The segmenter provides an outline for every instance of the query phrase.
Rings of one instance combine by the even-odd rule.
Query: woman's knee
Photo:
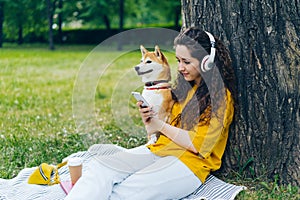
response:
[[[150,166],[132,175],[127,178],[122,182],[118,184],[113,187],[112,200],[120,199],[131,199],[129,200],[138,199],[177,199],[182,198],[193,192],[197,188],[201,185],[201,181],[179,160],[173,157],[166,157],[161,159],[157,162]]]

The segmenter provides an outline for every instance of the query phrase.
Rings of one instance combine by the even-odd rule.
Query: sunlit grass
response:
[[[92,144],[101,141],[101,137],[97,138],[98,134],[104,134],[109,142],[126,147],[132,147],[146,142],[145,134],[134,101],[130,96],[130,90],[140,90],[141,83],[134,83],[139,80],[132,68],[140,61],[140,52],[138,51],[119,56],[119,52],[100,52],[102,56],[108,59],[115,58],[99,78],[95,92],[95,115],[96,121],[103,133],[96,129],[89,133],[83,134],[78,130],[73,115],[72,101],[74,86],[81,67],[88,67],[86,60],[94,46],[57,46],[55,51],[49,51],[45,45],[27,46],[23,47],[6,45],[0,51],[0,145],[1,153],[0,178],[12,178],[24,167],[36,166],[43,162],[52,163],[59,163],[61,159],[74,152],[85,150]],[[274,183],[268,183],[257,180],[234,178],[225,181],[241,185],[246,185],[249,189],[239,194],[237,199],[299,199],[298,188],[290,186],[281,187]],[[176,66],[174,55],[167,53],[171,66]]]
[[[75,50],[59,50],[52,52],[43,47],[35,48],[29,47],[23,48],[17,47],[17,49],[7,47],[0,50],[0,85],[1,89],[0,94],[0,128],[0,143],[1,153],[0,157],[1,161],[0,176],[4,178],[10,178],[16,175],[21,168],[38,165],[42,162],[58,162],[64,157],[72,152],[76,151],[83,148],[79,138],[76,134],[74,123],[72,119],[72,90],[77,71],[82,61],[86,56],[88,52],[88,48],[79,51]]]

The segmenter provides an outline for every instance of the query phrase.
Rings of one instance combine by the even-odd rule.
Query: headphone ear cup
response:
[[[213,68],[215,65],[214,61],[215,57],[216,50],[215,46],[215,42],[216,43],[214,38],[212,34],[208,32],[205,31],[205,32],[208,36],[210,40],[211,46],[210,55],[204,56],[204,57],[201,62],[201,67],[200,67],[203,72],[206,72]]]
[[[209,55],[207,55],[202,59],[201,64],[200,66],[202,71],[205,72],[209,71],[210,69],[208,66]]]

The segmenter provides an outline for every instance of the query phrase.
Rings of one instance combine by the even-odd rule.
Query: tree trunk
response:
[[[47,5],[47,11],[48,25],[49,31],[48,29],[48,34],[49,48],[50,50],[54,50],[54,46],[53,31],[53,27],[52,29],[53,23],[53,5],[51,4],[51,0],[48,0],[46,1]]]
[[[4,14],[4,2],[0,2],[0,48],[2,48],[3,44],[3,30]]]
[[[231,128],[229,142],[224,157],[222,173],[234,169],[242,175],[255,176],[260,177],[265,174],[271,180],[275,175],[279,176],[279,181],[284,184],[300,185],[300,147],[299,143],[300,121],[300,110],[299,106],[300,96],[300,43],[299,39],[300,31],[300,5],[299,0],[263,0],[259,1],[253,0],[243,1],[213,0],[209,1],[197,0],[181,0],[183,12],[183,26],[198,25],[223,40],[230,50],[237,79],[239,111],[236,116],[235,122]]]
[[[58,17],[58,37],[59,43],[63,43],[63,35],[62,30],[63,16],[62,12],[63,2],[62,0],[59,0],[58,5],[59,10]]]
[[[109,30],[107,31],[111,30],[110,20],[109,19],[107,15],[106,14],[103,16],[103,20],[105,24],[106,28],[106,30]]]
[[[175,7],[175,23],[174,23],[176,31],[177,29],[178,31],[180,27],[179,23],[181,15],[181,9],[180,5],[179,5]]]
[[[124,21],[124,1],[126,0],[119,0],[119,29],[121,33],[123,31]]]
[[[119,0],[119,32],[122,32],[123,31],[124,21],[124,1],[126,0]],[[121,39],[118,43],[118,50],[121,51],[123,47],[123,45]]]
[[[18,26],[18,40],[17,41],[18,45],[24,44],[23,43],[23,26],[24,25],[20,24]]]

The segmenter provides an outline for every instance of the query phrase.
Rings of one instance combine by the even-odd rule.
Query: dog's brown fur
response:
[[[171,92],[171,86],[169,82],[171,79],[171,73],[169,65],[167,60],[163,53],[161,52],[160,48],[156,45],[154,51],[149,51],[141,45],[140,48],[142,55],[142,59],[140,64],[135,67],[138,75],[142,77],[142,80],[145,84],[158,82],[159,83],[149,86],[145,85],[142,94],[148,103],[153,106],[154,111],[157,113],[159,119],[164,120],[162,121],[168,122],[171,110],[174,103]]]

